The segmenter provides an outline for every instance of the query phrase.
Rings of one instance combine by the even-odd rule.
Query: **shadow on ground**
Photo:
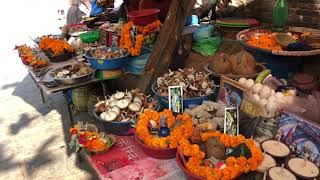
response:
[[[47,102],[43,103],[42,100],[41,95],[39,90],[36,86],[31,77],[28,74],[21,82],[17,83],[10,84],[2,86],[2,88],[10,88],[15,87],[12,95],[20,98],[26,103],[34,107],[40,115],[32,116],[28,115],[28,113],[22,113],[20,116],[18,121],[10,125],[8,130],[10,135],[16,135],[24,129],[28,127],[35,119],[39,119],[39,116],[45,116],[49,114],[52,110],[56,110],[61,116],[62,129],[64,136],[65,146],[60,147],[65,149],[66,153],[69,158],[72,153],[69,147],[69,142],[70,136],[69,132],[70,124],[67,108],[64,98],[61,93],[56,93],[49,96],[45,96]],[[39,147],[34,158],[31,159],[24,163],[26,173],[31,177],[34,172],[41,167],[55,162],[53,157],[45,151],[48,145],[52,143],[57,138],[53,136],[54,137],[49,138],[46,142]],[[12,162],[12,157],[3,157],[4,146],[0,144],[0,162],[5,162],[7,163],[4,167],[0,166],[0,171],[4,171],[8,169],[15,168],[18,166],[19,162]],[[80,161],[75,161],[75,164],[78,168],[88,172],[91,174],[93,179],[97,179],[95,174],[91,168],[86,162]],[[74,116],[75,123],[77,119],[86,120],[90,120],[85,112],[85,115],[81,114],[82,117]]]

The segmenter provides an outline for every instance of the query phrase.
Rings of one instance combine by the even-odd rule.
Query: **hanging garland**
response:
[[[135,24],[131,21],[127,23],[123,26],[121,31],[120,46],[121,48],[125,48],[126,49],[130,52],[131,56],[138,56],[140,55],[144,39],[144,35],[156,30],[159,30],[161,25],[161,22],[158,20],[155,21],[145,26],[136,26],[139,34],[136,36],[135,37],[135,43],[133,46],[132,40],[131,33],[130,33],[134,25]]]
[[[263,155],[260,149],[256,147],[252,139],[245,139],[245,137],[241,135],[237,136],[231,136],[217,132],[210,132],[206,133],[203,133],[200,135],[202,143],[206,141],[211,137],[217,137],[227,148],[230,147],[235,148],[241,144],[245,144],[251,152],[251,158],[247,159],[248,158],[242,156],[238,157],[228,157],[226,160],[226,167],[222,169],[220,168],[201,165],[205,157],[205,153],[201,151],[199,146],[195,144],[191,144],[187,139],[182,139],[179,143],[179,151],[184,155],[190,157],[186,165],[187,169],[191,171],[192,173],[210,180],[221,180],[219,179],[227,180],[234,179],[242,173],[247,173],[247,172],[256,170],[261,163],[263,159]]]

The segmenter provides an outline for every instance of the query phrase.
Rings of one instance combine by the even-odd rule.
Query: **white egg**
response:
[[[263,87],[264,86],[260,83],[257,83],[253,85],[252,89],[254,93],[259,93],[260,91]]]
[[[254,101],[259,102],[260,100],[260,96],[257,94],[253,94],[252,98],[253,98]]]
[[[271,96],[275,95],[275,90],[271,88]]]
[[[240,78],[238,81],[238,83],[244,86],[246,85],[247,79],[245,78]]]
[[[259,94],[261,98],[265,98],[265,99],[269,98],[271,94],[271,90],[270,87],[267,86],[263,86],[263,89],[262,87],[259,93]]]
[[[276,97],[275,96],[271,96],[268,98],[268,102],[275,102],[276,101]]]
[[[282,99],[284,96],[285,95],[281,92],[277,92],[276,91],[275,96],[277,99]]]
[[[268,100],[266,99],[262,99],[259,101],[259,106],[260,104],[263,108],[268,102]]]
[[[268,102],[266,105],[266,110],[272,115],[274,115],[277,111],[278,106],[277,103],[273,102]]]
[[[249,89],[251,89],[254,84],[254,80],[252,79],[248,79],[245,86]]]

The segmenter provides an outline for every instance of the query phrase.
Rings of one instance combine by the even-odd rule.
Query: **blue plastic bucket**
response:
[[[199,23],[199,19],[197,15],[190,15],[192,16],[188,16],[186,24],[186,26],[194,25],[198,25]]]
[[[183,101],[183,105],[184,109],[187,108],[191,107],[195,105],[201,105],[203,101],[208,100],[212,100],[213,94],[209,94],[211,95],[202,96],[193,98],[185,99]],[[157,98],[160,106],[162,107],[160,108],[169,108],[168,96],[162,96],[157,92],[156,87],[157,86],[156,82],[154,82],[151,87],[152,91]]]
[[[129,53],[128,52],[122,57],[118,58],[102,59],[98,59],[94,58],[91,56],[89,51],[85,53],[85,57],[94,69],[107,70],[112,70],[120,68],[124,66],[128,60]],[[111,48],[113,52],[121,49],[117,47],[106,47],[105,49],[107,50]]]

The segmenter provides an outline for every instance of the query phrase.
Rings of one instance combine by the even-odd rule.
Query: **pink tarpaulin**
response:
[[[180,179],[184,179],[183,173],[179,168],[175,160],[176,159],[166,160],[160,160],[152,158],[145,154],[136,142],[135,142],[133,137],[125,136],[121,137],[116,135],[117,140],[115,145],[112,147],[110,151],[104,154],[98,155],[94,155],[90,157],[82,153],[89,162],[90,165],[94,168],[98,175],[100,179],[115,179],[138,180],[170,179],[174,179],[178,178]]]

